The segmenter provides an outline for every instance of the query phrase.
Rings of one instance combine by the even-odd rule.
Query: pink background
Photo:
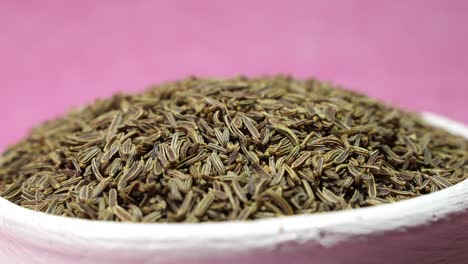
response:
[[[0,150],[24,136],[31,126],[41,121],[64,113],[67,109],[119,91],[138,91],[153,83],[181,78],[189,74],[226,77],[238,74],[254,75],[280,73],[290,73],[298,77],[317,76],[412,110],[432,111],[468,123],[468,1],[432,0],[399,0],[377,1],[373,0],[275,1],[231,0],[166,1],[116,0],[102,1],[24,0],[0,0],[0,119]],[[460,249],[465,247],[453,244],[439,246],[442,251],[464,258],[463,253],[447,251],[448,247]],[[389,253],[379,255],[389,261],[394,257],[406,257]],[[439,245],[421,238],[416,245]],[[398,244],[406,238],[397,237],[393,240]],[[356,257],[353,252],[341,258]],[[432,252],[420,250],[421,255]]]
[[[409,109],[433,111],[467,123],[468,81],[468,1],[435,1],[329,1],[221,1],[217,0],[203,1],[48,1],[0,0],[0,109],[2,125],[0,129],[0,149],[22,137],[32,125],[63,113],[69,108],[118,91],[138,91],[152,83],[180,78],[190,74],[205,76],[232,76],[239,73],[248,75],[290,73],[298,77],[313,75],[363,92]]]

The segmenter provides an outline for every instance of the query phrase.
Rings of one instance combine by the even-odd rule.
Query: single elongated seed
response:
[[[268,197],[272,200],[282,209],[282,213],[285,215],[290,215],[294,214],[294,211],[286,200],[275,192],[270,189],[262,193],[261,197]]]
[[[99,169],[99,167],[96,159],[95,158],[92,160],[91,167],[92,171],[97,180],[103,180],[104,178],[101,173]]]
[[[80,200],[85,201],[91,197],[90,189],[89,186],[84,186],[80,188],[79,196]]]
[[[431,164],[432,160],[432,155],[431,151],[427,148],[425,148],[424,151],[424,164],[427,165]]]
[[[171,196],[172,199],[177,200],[179,201],[183,199],[182,195],[181,194],[177,185],[173,179],[172,179],[170,180],[169,181],[168,186],[170,190]]]
[[[102,155],[100,162],[102,164],[107,164],[112,158],[119,150],[119,147],[117,146],[113,146],[106,152]]]
[[[178,209],[176,214],[175,217],[176,219],[180,219],[186,215],[190,210],[191,207],[190,207],[193,201],[194,196],[193,191],[189,191],[185,196],[181,205]]]
[[[294,168],[292,169],[299,167],[310,157],[311,153],[312,152],[305,152],[298,157],[300,158],[298,158],[291,164],[291,168]]]
[[[128,206],[129,208],[129,212],[131,213],[133,220],[133,221],[137,222],[141,222],[143,217],[143,214],[139,207],[133,204],[132,204]]]
[[[448,181],[442,177],[435,175],[433,176],[432,177],[432,181],[441,188],[447,188],[453,185]]]
[[[109,207],[113,208],[114,207],[118,205],[117,196],[117,191],[115,189],[111,189],[109,192],[109,197],[108,199]]]
[[[274,186],[279,184],[282,180],[285,172],[285,166],[281,166],[277,172],[276,173],[270,184],[270,186]]]
[[[118,206],[116,206],[112,208],[113,212],[118,218],[120,220],[126,222],[134,222],[135,220],[131,213],[130,213],[126,210],[120,206],[116,205]]]
[[[234,179],[232,182],[233,189],[236,195],[239,199],[240,200],[245,203],[248,203],[248,199],[247,198],[238,181]]]
[[[80,163],[85,164],[89,163],[91,160],[92,159],[102,151],[99,148],[95,147],[86,152],[85,155],[81,157],[80,162]]]
[[[119,180],[118,183],[118,189],[122,189],[126,184],[128,181],[132,180],[138,176],[143,170],[145,165],[143,160],[140,160],[140,161],[136,163],[125,173],[122,176]]]
[[[227,153],[226,147],[225,149],[224,147],[211,143],[210,143],[206,146],[209,148],[213,150],[217,151],[221,153]]]
[[[96,198],[101,195],[102,191],[103,193],[109,185],[112,180],[111,178],[106,178],[102,180],[91,190],[91,198]]]
[[[292,130],[287,127],[283,125],[277,124],[273,124],[271,127],[275,130],[286,135],[286,136],[292,140],[295,145],[300,145],[299,140],[297,136]]]
[[[294,183],[299,184],[301,180],[295,171],[295,170],[288,166],[289,165],[283,164],[284,169],[285,169],[287,173],[288,172],[289,177],[291,178]]]
[[[336,164],[340,164],[344,162],[348,157],[349,153],[347,150],[343,150],[334,160],[334,161]]]
[[[366,181],[364,181],[367,186],[369,196],[372,198],[373,198],[377,197],[377,191],[374,177],[373,176],[369,176],[369,179],[363,179]]]
[[[173,162],[175,162],[178,158],[178,153],[176,153],[172,147],[168,145],[163,145],[163,146],[165,149],[166,156],[168,161]]]
[[[267,178],[271,178],[270,174],[266,172],[264,168],[257,163],[253,163],[255,164],[252,164],[252,166],[256,174],[257,173],[260,177]]]
[[[204,215],[209,208],[212,203],[214,202],[215,198],[214,194],[211,192],[209,192],[209,193],[205,195],[201,201],[197,204],[194,211],[194,215],[198,217],[200,217]]]
[[[237,159],[238,155],[239,147],[237,147],[230,153],[228,161],[228,163],[226,164],[230,165]]]
[[[108,141],[117,131],[118,127],[119,127],[123,117],[122,112],[120,112],[120,111],[116,113],[108,129],[107,135],[106,136]]]
[[[260,133],[254,125],[251,119],[247,117],[243,117],[242,119],[244,124],[252,136],[257,139],[260,139],[261,136]]]
[[[215,152],[214,151],[211,155],[211,159],[214,169],[221,175],[225,174],[226,170],[226,169],[218,154]]]
[[[155,212],[152,212],[142,218],[142,222],[147,223],[155,222],[162,218],[163,216],[163,214],[162,213],[158,211],[153,211]]]
[[[249,150],[248,150],[246,146],[242,145],[241,148],[241,149],[243,153],[247,158],[249,160],[254,163],[258,163],[259,161],[259,159],[257,155],[253,152]]]
[[[125,155],[131,154],[130,153],[132,149],[132,145],[133,146],[131,138],[129,138],[125,140],[120,149],[121,153]]]
[[[0,196],[5,197],[18,190],[19,184],[20,183],[12,183],[8,185],[0,192]],[[20,189],[19,189],[20,191],[22,190]]]

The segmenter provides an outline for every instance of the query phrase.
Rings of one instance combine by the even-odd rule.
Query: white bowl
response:
[[[100,222],[54,216],[25,209],[0,198],[0,263],[45,263],[49,264],[78,263],[185,263],[270,263],[379,263],[468,263],[468,254],[466,248],[468,244],[468,214],[464,212],[468,205],[468,180],[432,194],[396,203],[359,209],[320,214],[285,217],[247,222],[234,222],[191,224],[141,224]],[[452,132],[468,137],[468,128],[456,122],[431,114],[422,114],[428,122]]]

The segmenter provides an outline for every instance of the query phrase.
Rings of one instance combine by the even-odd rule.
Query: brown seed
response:
[[[254,138],[259,139],[261,137],[260,133],[254,125],[251,119],[245,116],[243,116],[242,120],[244,124]]]
[[[138,176],[143,170],[145,165],[143,160],[141,160],[138,162],[133,164],[133,166],[125,173],[120,178],[117,185],[118,189],[122,189],[126,185],[128,181],[132,180]]]
[[[118,205],[117,198],[117,191],[115,189],[111,189],[109,192],[108,201],[109,207],[113,208],[114,207]]]
[[[283,216],[284,215],[291,215],[294,213],[293,210],[286,200],[275,192],[270,189],[261,194],[260,199],[264,197],[268,197],[269,198],[273,201],[281,208]]]
[[[271,127],[275,130],[286,135],[287,137],[291,139],[296,146],[299,145],[299,140],[297,136],[292,130],[287,127],[283,125],[277,124],[273,124]]]
[[[254,171],[261,177],[262,177],[266,179],[271,178],[270,174],[266,172],[264,168],[257,163],[254,163],[252,166]]]
[[[293,169],[302,165],[306,160],[307,159],[310,157],[311,153],[309,152],[304,152],[301,156],[294,161],[291,166]]]
[[[126,210],[120,206],[116,205],[118,206],[116,206],[112,208],[113,212],[118,218],[120,220],[124,222],[134,222],[135,220],[131,213],[130,213]]]
[[[237,180],[233,180],[232,182],[232,186],[234,191],[236,195],[239,199],[240,200],[245,203],[248,203],[248,200],[245,194],[245,193],[239,184]]]
[[[205,195],[201,201],[195,206],[194,213],[195,216],[200,217],[204,215],[210,206],[213,202],[215,198],[214,194],[211,192],[209,192],[209,193]]]

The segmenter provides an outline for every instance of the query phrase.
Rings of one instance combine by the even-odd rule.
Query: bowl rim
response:
[[[41,247],[52,245],[58,248],[85,248],[90,251],[95,249],[149,251],[156,252],[177,250],[216,250],[220,252],[273,247],[285,242],[310,242],[326,246],[332,246],[339,242],[357,236],[373,234],[413,227],[428,223],[468,208],[468,179],[457,184],[434,193],[394,203],[357,209],[317,214],[291,216],[242,222],[188,223],[131,223],[109,222],[79,219],[50,215],[25,209],[0,197],[0,243],[3,238],[16,240],[20,238]],[[432,113],[421,113],[422,117],[431,124],[443,128],[452,133],[468,137],[468,127],[460,123]]]

